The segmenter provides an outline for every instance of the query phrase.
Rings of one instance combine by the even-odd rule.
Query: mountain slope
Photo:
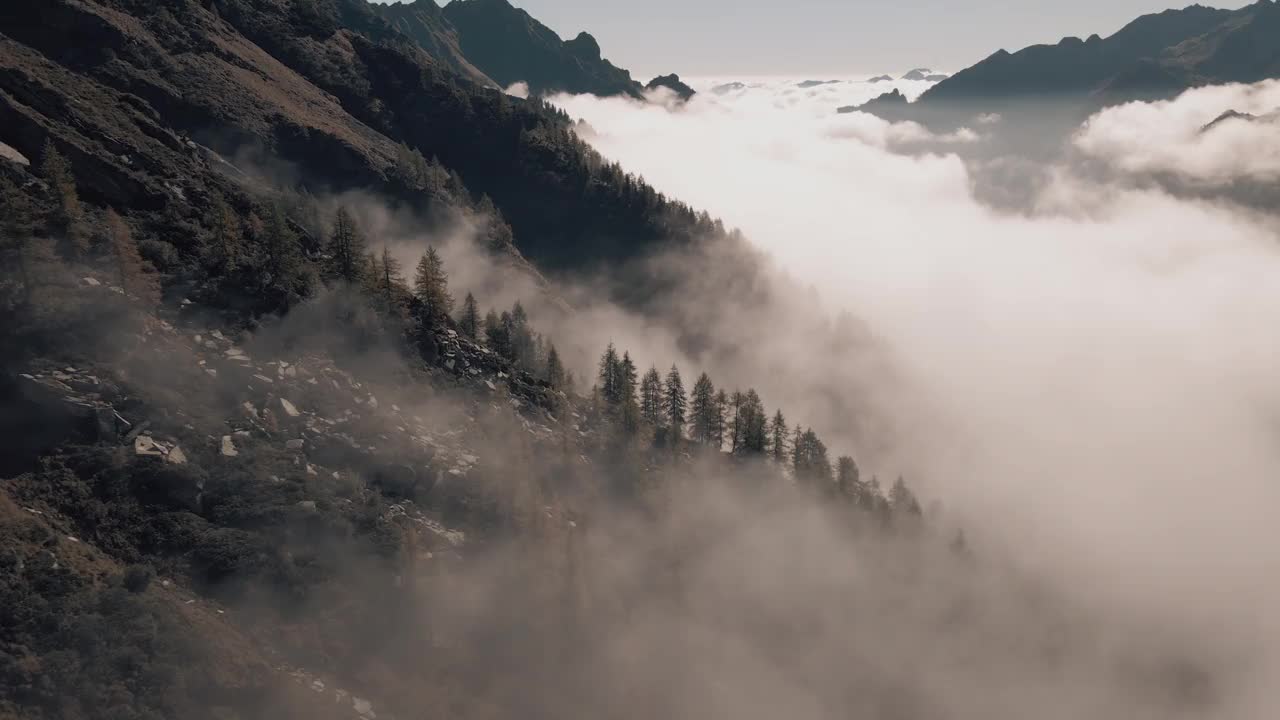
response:
[[[310,193],[373,188],[422,212],[490,197],[526,255],[551,269],[608,263],[643,253],[657,244],[716,234],[712,223],[607,163],[573,134],[567,116],[539,102],[515,99],[456,74],[395,29],[362,0],[325,0],[310,5],[260,0],[212,0],[208,7],[191,6],[180,19],[163,6],[140,0],[57,0],[46,3],[5,4],[0,11],[5,37],[0,50],[0,113],[10,120],[0,128],[0,140],[30,158],[39,158],[47,138],[88,171],[82,192],[94,201],[138,202],[155,211],[175,201],[170,184],[194,202],[226,167],[223,158],[259,158],[268,165],[284,161]],[[443,182],[405,181],[404,155],[410,148],[439,161],[458,178],[450,191]],[[192,164],[207,162],[185,137],[216,151],[212,166],[197,171]]]
[[[411,39],[432,57],[465,77],[482,84],[488,84],[494,82],[472,64],[464,55],[460,47],[457,31],[445,17],[439,6],[432,0],[413,0],[412,2],[373,6],[377,11],[397,30]]]
[[[429,38],[444,36],[440,21],[445,19],[456,35],[458,46],[467,60],[503,87],[520,82],[527,83],[531,93],[537,95],[560,91],[574,93],[589,93],[603,96],[624,95],[638,98],[642,96],[642,88],[627,71],[616,67],[602,57],[600,47],[594,38],[585,32],[565,42],[552,30],[505,0],[457,0],[446,5],[442,11],[430,0],[418,0],[411,5],[378,8],[384,17],[395,18],[399,27],[411,20],[418,28],[434,28]],[[410,35],[421,43],[422,31]]]

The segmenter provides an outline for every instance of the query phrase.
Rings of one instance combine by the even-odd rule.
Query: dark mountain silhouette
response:
[[[884,93],[861,105],[842,106],[837,109],[838,113],[844,114],[854,112],[868,112],[892,120],[904,119],[909,107],[908,99],[896,88],[889,92]]]
[[[1198,5],[1142,16],[1107,38],[1092,35],[1086,40],[1067,36],[1055,45],[1035,45],[1013,53],[1002,50],[943,81],[922,95],[920,103],[988,101],[1031,96],[1096,95],[1105,103],[1151,96],[1163,96],[1197,85],[1227,82],[1251,82],[1280,74],[1280,10],[1273,0],[1265,0],[1233,12]]]
[[[1053,45],[1034,45],[1012,53],[1002,50],[934,85],[911,104],[880,97],[862,106],[841,108],[842,113],[860,109],[893,121],[912,120],[943,133],[974,124],[980,116],[999,116],[1000,148],[1036,156],[1050,156],[1060,151],[1061,140],[1090,115],[1105,107],[1130,101],[1168,99],[1187,89],[1207,84],[1256,81],[1280,75],[1280,8],[1274,0],[1264,0],[1235,11],[1194,5],[1139,17],[1109,37],[1065,38]]]
[[[616,67],[602,57],[601,49],[594,37],[584,31],[568,42],[524,11],[503,0],[455,0],[441,10],[430,0],[418,0],[413,5],[385,8],[378,11],[388,18],[412,16],[416,26],[434,30],[425,34],[426,41],[438,46],[443,27],[451,27],[456,35],[459,49],[466,60],[503,87],[519,82],[527,83],[531,93],[538,95],[555,92],[588,93],[604,96],[627,95],[638,98],[642,96],[642,88],[627,71]],[[431,47],[421,42],[420,33],[412,35],[430,53]]]
[[[869,79],[865,82],[872,83],[887,82],[891,82],[895,79],[891,76],[887,75],[881,75]]]
[[[696,93],[693,88],[681,81],[678,75],[673,73],[668,75],[660,76],[653,78],[645,87],[646,90],[652,90],[662,87],[666,88],[674,92],[678,98],[684,101],[691,99]]]

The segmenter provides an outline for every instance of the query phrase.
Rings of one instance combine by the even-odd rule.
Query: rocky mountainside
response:
[[[386,22],[363,0],[327,0],[309,5],[263,0],[215,0],[205,5],[180,2],[182,12],[141,0],[62,0],[5,4],[0,10],[0,140],[29,158],[40,158],[42,145],[49,139],[82,170],[81,191],[88,199],[157,211],[175,202],[187,208],[198,207],[211,189],[228,189],[227,175],[284,164],[310,192],[373,189],[410,206],[419,214],[437,215],[487,196],[499,215],[494,238],[516,237],[523,254],[551,268],[618,260],[661,243],[715,232],[688,208],[668,201],[602,159],[574,136],[565,115],[538,102],[522,102],[456,74]],[[412,155],[439,161],[443,173],[418,171]]]
[[[654,90],[658,88],[665,88],[673,92],[677,98],[683,101],[687,101],[693,97],[696,93],[693,88],[681,81],[678,75],[673,73],[668,75],[660,76],[654,78],[644,86],[646,90]]]
[[[584,31],[568,42],[524,11],[503,0],[466,0],[451,2],[442,9],[431,0],[417,0],[409,4],[373,5],[376,10],[435,57],[464,59],[503,88],[523,81],[535,95],[557,92],[587,93],[605,96],[624,95],[641,98],[642,88],[627,71],[614,66],[602,56],[600,47],[592,36]]]
[[[457,31],[444,15],[440,7],[432,0],[412,0],[412,2],[387,4],[374,4],[373,9],[381,14],[394,28],[414,41],[433,58],[472,80],[482,84],[487,84],[495,82],[477,68],[466,58],[461,49]]]

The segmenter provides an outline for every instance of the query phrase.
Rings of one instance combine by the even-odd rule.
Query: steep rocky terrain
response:
[[[5,119],[0,141],[35,159],[51,136],[64,154],[86,168],[81,191],[94,201],[121,201],[154,211],[179,189],[191,207],[200,205],[201,185],[222,186],[219,175],[287,164],[299,185],[314,192],[375,189],[428,215],[487,194],[510,226],[524,254],[550,268],[618,260],[662,242],[677,242],[715,231],[685,206],[669,202],[603,160],[573,135],[563,114],[541,104],[514,100],[454,73],[386,23],[362,0],[327,0],[309,6],[259,0],[216,0],[210,3],[180,2],[173,7],[129,0],[7,3],[1,10],[0,111]],[[444,164],[445,174],[413,178],[403,160],[408,148]],[[458,199],[448,187],[449,170],[466,189]]]
[[[534,95],[562,92],[641,97],[642,88],[626,71],[616,67],[603,58],[597,41],[585,31],[565,42],[552,30],[506,0],[468,0],[448,3],[442,10],[431,0],[417,0],[412,3],[374,7],[398,28],[410,30],[409,35],[433,56],[453,57],[459,54],[503,88],[523,81]]]
[[[660,76],[654,78],[644,86],[646,90],[654,90],[658,88],[665,88],[673,92],[677,98],[683,101],[687,101],[693,97],[696,93],[693,88],[681,81],[678,75],[673,73],[668,75]]]
[[[457,31],[444,15],[440,7],[432,0],[412,0],[414,1],[373,6],[393,27],[411,39],[433,58],[469,78],[481,84],[494,83],[491,79],[476,67],[463,55]]]

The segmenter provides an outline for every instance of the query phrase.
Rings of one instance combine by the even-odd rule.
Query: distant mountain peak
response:
[[[592,35],[585,31],[581,31],[576,37],[571,40],[566,42],[565,46],[579,56],[586,59],[599,61],[602,56],[602,51],[598,42]]]
[[[659,88],[666,88],[674,92],[679,99],[683,101],[687,101],[693,97],[696,93],[693,88],[681,81],[679,74],[671,73],[671,74],[655,77],[645,86],[646,90],[655,90]]]

